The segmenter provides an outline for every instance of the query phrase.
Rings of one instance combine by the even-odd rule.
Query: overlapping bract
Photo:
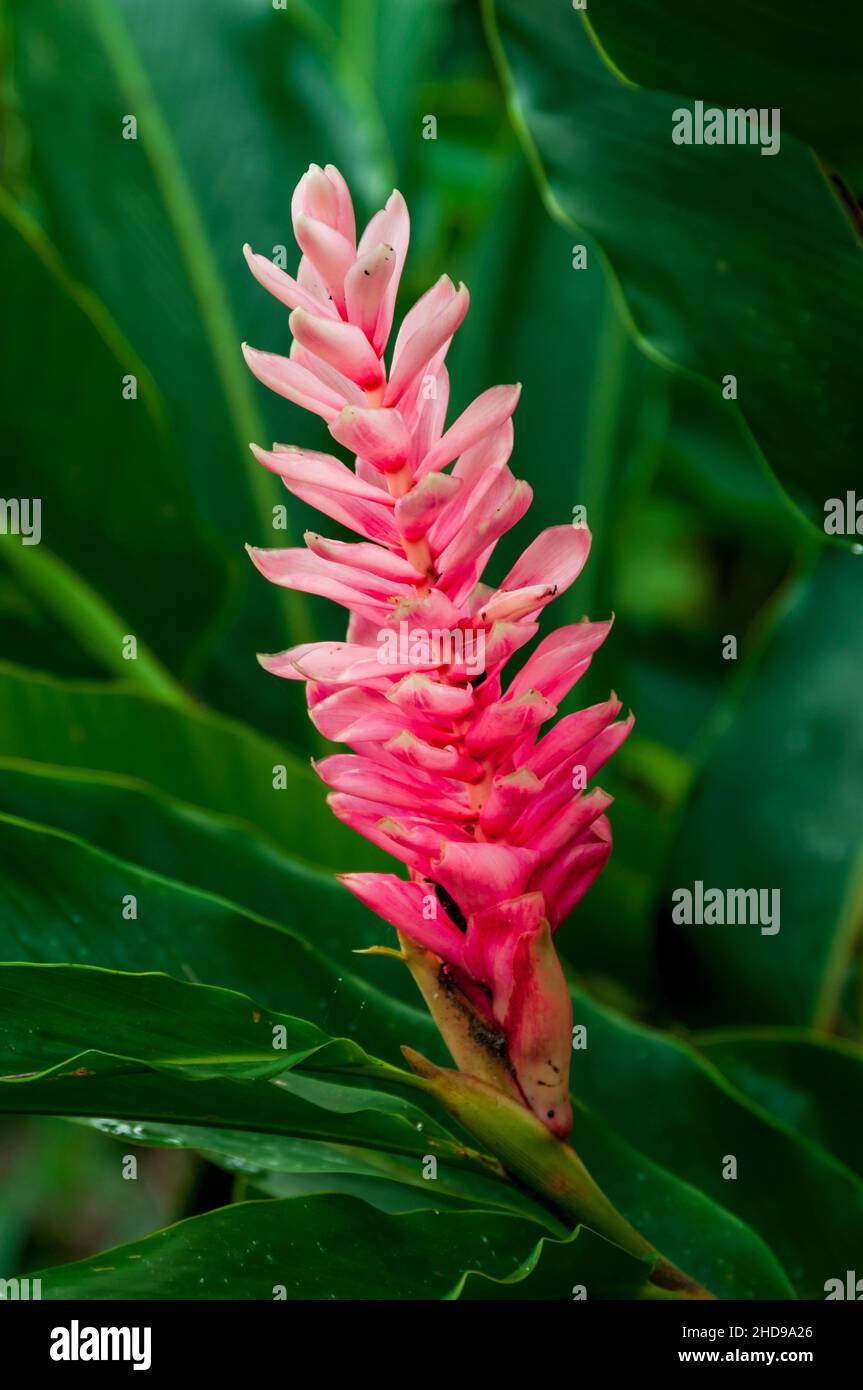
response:
[[[292,310],[290,358],[244,348],[249,367],[264,384],[324,419],[334,439],[356,456],[354,468],[328,455],[281,445],[253,451],[299,497],[361,538],[352,543],[307,533],[305,549],[250,550],[254,563],[273,583],[332,598],[349,612],[346,641],[309,643],[259,660],[273,674],[306,681],[310,716],[324,737],[352,748],[317,764],[335,814],[406,865],[411,875],[347,874],[345,884],[404,936],[440,962],[441,989],[455,993],[478,1026],[472,1032],[502,1059],[515,1089],[553,1131],[563,1136],[572,1122],[567,1089],[572,1026],[569,996],[550,937],[603,868],[612,847],[605,792],[582,789],[630,732],[616,697],[568,716],[540,735],[608,633],[609,623],[580,621],[543,639],[504,690],[501,671],[509,658],[537,634],[542,608],[576,579],[589,553],[590,532],[568,524],[550,528],[533,541],[497,589],[480,582],[497,540],[528,510],[532,490],[509,471],[518,386],[493,386],[445,428],[449,390],[445,354],[468,308],[468,292],[444,276],[405,314],[387,371],[384,358],[409,237],[408,211],[398,191],[371,220],[357,244],[351,195],[336,168],[311,166],[292,199],[293,226],[302,254],[296,280],[246,247],[248,265],[261,284]]]

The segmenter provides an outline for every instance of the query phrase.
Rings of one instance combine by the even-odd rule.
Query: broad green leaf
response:
[[[243,1078],[272,1075],[291,1064],[324,1070],[329,1077],[279,1077],[299,1099],[364,1108],[369,1103],[362,1091],[327,1097],[329,1078],[344,1068],[347,1075],[369,1064],[353,1045],[332,1044],[313,1026],[262,1012],[237,995],[155,976],[137,977],[76,968],[8,966],[0,970],[0,995],[7,1050],[6,1066],[21,1070],[45,1065],[96,1038],[146,1062],[190,1076],[222,1075]],[[576,1144],[615,1202],[669,1257],[682,1262],[718,1294],[742,1297],[787,1296],[790,1290],[777,1261],[757,1235],[758,1223],[738,1208],[736,1187],[719,1179],[712,1187],[684,1170],[685,1157],[655,1156],[641,1131],[621,1138],[619,1122],[607,1112],[617,1101],[603,1074],[596,1116],[580,1112],[575,1129]],[[726,1112],[721,1133],[742,1164],[762,1156],[777,1162],[777,1147],[793,1182],[797,1172],[781,1144],[785,1137],[799,1170],[808,1156],[797,1142],[739,1099],[730,1099],[704,1071],[702,1103],[716,1124],[723,1104]],[[41,1103],[60,1105],[81,1084],[80,1114],[86,1086],[102,1096],[105,1063],[76,1059],[54,1077],[7,1083],[13,1091],[6,1104],[14,1107],[19,1089],[26,1107],[35,1087],[65,1087],[54,1103],[49,1093]],[[830,1165],[813,1149],[810,1158],[826,1204],[831,1193],[822,1191],[828,1179],[850,1191],[849,1218],[856,1204],[859,1225],[862,1190],[839,1165]],[[253,1163],[251,1147],[221,1136],[210,1145],[202,1128],[197,1145]],[[605,1060],[610,1052],[608,1035],[597,1039],[597,1019],[607,1027],[613,1017],[594,1011],[585,1059],[598,1052]],[[618,1026],[628,1045],[630,1070],[645,1072],[639,1031]],[[290,1029],[285,1050],[273,1064],[272,1025],[280,1021]],[[131,1132],[146,1141],[150,1133],[132,1089],[124,1102],[126,1114],[134,1106],[140,1119]],[[697,1073],[698,1063],[680,1047],[657,1041]],[[679,1106],[681,1093],[665,1084],[663,1106]],[[195,1120],[211,1102],[191,1095]],[[246,1103],[244,1095],[231,1102],[224,1124]],[[273,1097],[262,1106],[262,1123],[273,1111]],[[577,1020],[593,1008],[578,1000]],[[272,1152],[259,1166],[278,1167]],[[101,1020],[90,1036],[87,1031],[90,1017]],[[47,1020],[34,1033],[31,1019]],[[717,1169],[724,1163],[727,1150],[716,1157]],[[746,1153],[738,1150],[742,1127]],[[740,1174],[751,1189],[752,1174]]]
[[[764,0],[756,6],[733,0],[720,5],[695,6],[684,0],[592,0],[587,17],[594,34],[612,63],[629,79],[646,87],[685,91],[688,95],[733,108],[780,108],[782,128],[817,147],[828,160],[853,177],[860,175],[863,134],[855,57],[859,49],[859,17],[855,9],[835,0],[798,10],[779,0]],[[819,94],[829,90],[830,100],[820,99]]]
[[[448,354],[455,413],[496,381],[518,381],[523,387],[513,422],[515,429],[514,471],[532,485],[533,500],[526,518],[502,539],[488,570],[492,578],[502,578],[535,533],[546,527],[571,522],[575,506],[584,507],[593,538],[590,559],[577,584],[557,601],[552,611],[557,622],[577,621],[585,614],[607,616],[611,599],[609,528],[604,524],[612,506],[624,509],[637,480],[631,432],[647,373],[652,370],[633,347],[610,299],[610,281],[594,246],[587,247],[585,267],[574,269],[573,236],[543,216],[541,204],[522,167],[511,159],[498,177],[493,193],[497,215],[490,218],[476,244],[450,270],[470,286],[471,309]]]
[[[11,548],[4,550],[0,567],[0,643],[4,652],[14,652],[19,665],[37,669],[48,662],[54,675],[75,679],[99,679],[105,670],[99,660],[92,656],[90,646],[80,646],[78,636],[70,627],[58,623],[55,614],[35,597],[32,587],[24,588],[10,566],[8,557],[16,558]],[[22,562],[31,564],[29,557]]]
[[[729,1030],[696,1036],[693,1040],[699,1051],[739,1090],[765,1111],[863,1176],[863,1052],[860,1047],[845,1041],[789,1031],[764,1029],[748,1031]]]
[[[720,1299],[793,1299],[794,1289],[778,1258],[763,1238],[722,1201],[677,1176],[668,1166],[651,1161],[637,1145],[625,1142],[593,1112],[577,1108],[573,1136],[578,1152],[619,1211],[663,1254]]]
[[[283,852],[273,842],[240,821],[216,815],[170,799],[143,784],[125,778],[0,759],[0,808],[7,814],[68,832],[115,856],[171,879],[222,897],[255,914],[305,933],[313,922],[315,947],[333,959],[347,960],[347,952],[395,941],[389,926],[359,904],[336,879]],[[387,970],[387,992],[414,1004],[417,999],[416,986],[407,970]],[[352,968],[373,978],[381,963],[355,961]]]
[[[859,811],[863,732],[859,692],[863,675],[863,559],[834,552],[823,554],[812,571],[802,575],[786,595],[771,627],[724,706],[702,771],[684,808],[664,884],[670,912],[672,890],[685,889],[760,890],[771,923],[759,921],[742,923],[669,926],[669,959],[685,960],[685,978],[678,979],[679,1008],[687,1018],[712,1023],[781,1023],[829,1027],[836,1017],[860,931],[863,884],[863,846]],[[679,917],[687,905],[675,898],[673,907]]]
[[[333,1194],[357,1198],[377,1210],[392,1215],[400,1215],[421,1210],[432,1210],[503,1209],[525,1215],[519,1203],[528,1201],[518,1194],[512,1206],[486,1197],[486,1188],[471,1188],[472,1196],[467,1195],[462,1183],[445,1174],[444,1181],[425,1182],[401,1160],[392,1159],[387,1155],[370,1155],[369,1163],[362,1157],[327,1167],[317,1153],[308,1155],[309,1170],[293,1172],[245,1173],[242,1165],[233,1164],[215,1153],[207,1152],[206,1158],[236,1174],[244,1184],[241,1200],[263,1196],[278,1198],[321,1196]],[[364,1171],[351,1171],[356,1166]],[[554,1222],[550,1216],[546,1224]]]
[[[499,1280],[523,1270],[537,1250],[536,1225],[513,1216],[477,1212],[423,1211],[390,1217],[353,1198],[331,1195],[239,1204],[182,1222],[139,1242],[88,1259],[30,1275],[42,1279],[42,1298],[339,1299],[449,1299],[457,1297],[469,1272]],[[559,1299],[571,1301],[573,1284],[591,1285],[594,1268],[604,1296],[630,1297],[645,1267],[621,1253],[615,1278],[610,1257],[595,1241],[579,1243],[567,1248],[572,1260],[556,1263],[548,1282],[554,1286],[560,1277]]]
[[[163,404],[149,376],[94,297],[68,280],[58,255],[42,232],[0,191],[0,257],[4,265],[6,311],[16,327],[0,341],[0,450],[4,459],[3,495],[40,500],[41,544],[71,567],[73,586],[76,572],[123,617],[126,632],[184,673],[219,614],[227,592],[229,569],[237,570],[239,560],[218,554],[211,531],[201,523],[191,490],[183,475]],[[28,560],[35,568],[42,555],[13,537],[3,537],[3,558],[13,546],[21,551],[16,571],[27,586]],[[133,680],[137,663],[123,663],[120,643],[104,658],[109,670],[125,664]],[[68,595],[56,595],[55,607],[68,600]],[[135,399],[125,397],[133,380]]]
[[[650,1269],[650,1262],[636,1260],[589,1229],[580,1226],[564,1240],[542,1239],[517,1271],[501,1278],[476,1270],[466,1271],[457,1296],[465,1301],[577,1300],[634,1298],[648,1295],[643,1285]]]
[[[469,1158],[470,1149],[432,1116],[400,1092],[396,1096],[377,1089],[366,1079],[349,1086],[321,1075],[287,1071],[262,1082],[237,1075],[245,1065],[238,1061],[228,1076],[212,1076],[205,1063],[177,1068],[165,1063],[157,1069],[147,1063],[88,1050],[33,1074],[5,1079],[0,1084],[0,1108],[4,1113],[51,1114],[88,1119],[104,1118],[109,1133],[136,1141],[168,1144],[174,1128],[195,1126],[199,1135],[215,1125],[265,1140],[276,1135],[334,1145],[354,1144],[408,1157],[431,1151],[452,1160]],[[149,1049],[148,1037],[138,1032],[136,1045],[143,1052]],[[340,1100],[343,1092],[350,1093],[350,1108]],[[338,1062],[338,1054],[333,1050],[328,1055]]]
[[[248,160],[244,139],[277,138],[261,107],[261,90],[243,92],[242,66],[249,74],[279,24],[275,12],[252,17],[246,6],[222,0],[198,18],[182,8],[155,15],[143,6],[96,0],[72,7],[51,0],[37,8],[17,0],[9,7],[12,63],[24,119],[33,143],[33,168],[51,226],[62,227],[64,248],[74,271],[94,289],[155,374],[176,423],[186,465],[206,513],[241,545],[240,527],[250,524],[256,500],[264,514],[277,492],[245,463],[244,451],[259,422],[252,387],[237,349],[242,333],[236,320],[228,275],[243,283],[240,230],[234,231],[230,269],[213,240],[224,237],[226,212],[235,228],[240,209],[260,202],[230,177],[230,165],[260,186],[274,171],[274,161]],[[186,126],[181,133],[166,112],[156,85],[182,70],[188,90],[190,56],[196,65],[195,81],[205,100],[185,105]],[[128,24],[134,13],[149,25],[142,38],[160,48],[159,72],[150,69]],[[59,160],[50,121],[62,122],[66,155]],[[246,16],[246,45],[238,47],[232,28]],[[233,36],[233,63],[225,62]]]
[[[820,529],[824,523],[824,501],[854,487],[860,449],[859,358],[854,349],[863,297],[860,250],[852,223],[805,145],[786,135],[776,156],[765,158],[753,146],[682,146],[672,142],[672,113],[683,104],[680,95],[626,85],[606,64],[592,42],[583,16],[555,0],[485,0],[490,37],[511,105],[512,116],[539,178],[549,210],[574,232],[580,228],[597,239],[620,286],[634,331],[645,350],[665,365],[700,376],[720,398],[724,376],[737,377],[737,404],[754,438],[784,488]]]
[[[0,997],[3,1001],[0,1049],[0,1067],[7,1076],[45,1069],[68,1057],[72,1050],[104,1049],[117,1055],[181,1070],[190,1067],[200,1076],[236,1075],[242,1077],[275,1075],[320,1054],[337,1069],[361,1069],[369,1060],[362,1050],[346,1040],[333,1042],[319,1027],[302,1019],[266,1010],[236,991],[179,980],[157,973],[133,974],[87,966],[12,964],[0,966]]]
[[[233,1077],[244,1081],[271,1076],[291,1087],[294,1104],[277,1120],[282,1134],[299,1098],[313,1104],[328,1099],[325,1088],[341,1072],[362,1074],[375,1066],[353,1044],[330,1042],[311,1025],[254,1009],[249,1000],[229,992],[190,985],[160,976],[132,976],[77,968],[0,966],[4,1048],[0,1065],[21,1072],[50,1065],[73,1046],[89,1046],[97,1031],[105,1046],[184,1077]],[[577,1118],[576,1139],[580,1151],[627,1215],[671,1258],[680,1261],[718,1295],[744,1297],[787,1296],[791,1291],[779,1265],[761,1240],[720,1203],[665,1171],[583,1113]],[[209,1125],[193,1131],[183,1125],[143,1123],[140,1114],[136,1125],[110,1123],[110,1131],[149,1142],[188,1143],[258,1181],[260,1170],[302,1174],[327,1172],[423,1183],[419,1166],[354,1154],[304,1134],[299,1148],[270,1133],[243,1135]],[[6,1082],[3,1103],[14,1108],[19,1092],[24,1105],[49,1103],[59,1085],[80,1114],[85,1095],[107,1097],[119,1080],[106,1059],[74,1058],[48,1076]],[[486,1183],[462,1182],[458,1193],[448,1179],[447,1194],[486,1204],[492,1197]],[[197,1110],[187,1117],[194,1121],[211,1101],[193,1095],[207,1080],[185,1085]],[[274,1064],[273,1026],[280,1022],[287,1028],[285,1047]],[[166,1081],[161,1088],[173,1105],[183,1105],[183,1095]],[[304,1067],[327,1076],[281,1075],[293,1067]],[[275,1100],[266,1095],[261,1116],[274,1114]],[[354,1106],[369,1105],[362,1090],[349,1096]],[[454,1145],[444,1143],[440,1162],[448,1162]],[[122,1103],[126,1114],[135,1102],[134,1088]],[[267,1191],[285,1192],[286,1186],[264,1181]],[[228,1099],[229,1115],[246,1101]],[[88,1031],[89,1017],[99,1017],[98,1030]],[[155,1083],[148,1078],[142,1094],[154,1093]],[[404,1129],[389,1122],[389,1131],[396,1127],[404,1150]],[[33,1030],[30,1018],[49,1020]],[[276,1089],[259,1080],[257,1091]],[[80,1100],[74,1100],[74,1088],[81,1083]],[[439,1137],[433,1124],[428,1138]],[[301,1105],[301,1123],[308,1123]]]
[[[387,1059],[400,1060],[399,1047],[405,1043],[442,1055],[436,1030],[424,1009],[391,998],[385,991],[388,970],[405,969],[399,962],[372,958],[364,963],[368,973],[362,980],[355,972],[349,933],[342,958],[333,962],[314,948],[313,939],[257,917],[224,900],[146,872],[62,834],[0,817],[0,958],[39,963],[63,961],[125,971],[161,971],[179,978],[246,992],[262,1006],[310,1016],[332,1034],[354,1037]],[[71,1035],[63,1056],[87,1046],[103,1049],[106,1038],[97,1034],[88,1040]],[[123,917],[130,909],[134,898],[136,918]],[[111,987],[105,983],[106,1000],[111,1001]]]
[[[416,1157],[360,1146],[356,1141],[343,1143],[269,1136],[232,1130],[153,1124],[128,1126],[105,1121],[99,1127],[128,1142],[131,1128],[135,1143],[191,1148],[202,1152],[205,1158],[243,1177],[270,1196],[280,1197],[335,1193],[357,1196],[383,1212],[462,1208],[499,1210],[534,1220],[558,1234],[566,1234],[566,1227],[508,1181],[484,1174],[477,1162],[471,1163],[457,1153],[455,1144],[418,1146]],[[428,1159],[433,1159],[437,1166],[431,1174]]]
[[[287,748],[235,721],[202,708],[178,710],[164,703],[100,683],[66,682],[0,663],[0,757],[115,773],[137,779],[179,799],[251,823],[298,859],[344,870],[381,866],[384,857],[336,819],[325,804],[325,788],[309,766]]]
[[[250,1070],[247,1060],[230,1064],[230,1079],[211,1076],[208,1064],[184,1064],[180,1070],[162,1060],[159,1068],[87,1051],[31,1077],[0,1080],[0,1112],[15,1114],[51,1114],[80,1119],[126,1144],[195,1149],[229,1170],[253,1179],[255,1186],[276,1196],[294,1195],[303,1190],[352,1191],[388,1211],[395,1200],[398,1210],[465,1204],[518,1212],[561,1234],[566,1231],[543,1207],[504,1178],[494,1161],[478,1153],[403,1094],[389,1095],[365,1082],[349,1087],[316,1075],[284,1072],[268,1080],[236,1079]],[[133,1030],[129,1042],[141,1051],[153,1049],[153,1039]],[[313,1067],[330,1056],[336,1066],[341,1057],[332,1047],[307,1059]],[[430,1157],[437,1164],[433,1174],[427,1169]],[[350,1094],[350,1110],[341,1098]]]
[[[273,531],[273,507],[286,505],[293,538],[299,538],[305,512],[249,455],[248,442],[289,438],[300,426],[301,412],[255,384],[241,357],[242,339],[275,351],[288,345],[284,310],[254,283],[242,259],[244,241],[271,256],[292,243],[289,193],[311,160],[340,162],[348,176],[358,175],[360,198],[378,206],[394,183],[386,135],[371,87],[361,78],[350,50],[328,41],[311,5],[251,6],[244,0],[215,0],[202,9],[168,5],[155,12],[148,0],[88,0],[73,6],[54,0],[38,6],[15,0],[10,6],[11,65],[20,106],[32,146],[32,172],[50,235],[61,241],[74,274],[96,292],[146,363],[165,395],[186,471],[204,516],[217,528],[226,551],[238,563],[241,588],[232,626],[206,674],[204,689],[214,704],[279,729],[288,710],[302,742],[311,742],[298,685],[278,682],[255,667],[254,654],[314,636],[305,598],[267,586],[244,559],[243,543],[289,544],[288,531]],[[63,129],[62,156],[55,136]]]
[[[152,651],[138,643],[137,635],[126,632],[128,625],[81,576],[40,543],[36,549],[8,540],[0,553],[8,575],[7,585],[19,607],[18,615],[28,619],[24,644],[19,641],[20,631],[15,632],[14,650],[19,657],[29,657],[39,669],[48,663],[54,672],[54,647],[60,647],[59,671],[64,674],[69,671],[69,648],[76,650],[73,674],[94,675],[100,675],[111,669],[126,688],[186,709],[193,705],[190,696]],[[55,643],[58,632],[65,636],[66,642]],[[41,643],[38,629],[43,627]]]
[[[863,1184],[845,1166],[763,1110],[725,1080],[720,1072],[679,1039],[635,1025],[574,991],[574,1021],[587,1027],[587,1047],[574,1052],[571,1083],[574,1095],[618,1137],[638,1153],[740,1219],[771,1250],[800,1298],[823,1298],[825,1280],[852,1266],[863,1235]],[[736,1162],[736,1178],[723,1176],[732,1157]]]
[[[727,543],[731,533],[747,548],[745,558],[751,565],[754,552],[774,551],[786,557],[808,536],[808,527],[798,513],[786,506],[775,478],[749,436],[739,414],[731,414],[710,388],[683,376],[670,378],[670,416],[663,446],[665,464],[679,489],[697,504],[700,524],[709,535],[719,537]]]

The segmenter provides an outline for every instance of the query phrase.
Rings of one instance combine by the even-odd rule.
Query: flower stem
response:
[[[558,1213],[590,1227],[638,1259],[651,1258],[655,1261],[648,1281],[656,1290],[678,1299],[707,1300],[715,1297],[673,1264],[635,1230],[603,1193],[573,1148],[555,1137],[526,1107],[496,1087],[466,1074],[438,1067],[408,1047],[401,1049],[426,1091],[433,1095],[470,1133],[499,1158],[507,1172],[547,1200]]]

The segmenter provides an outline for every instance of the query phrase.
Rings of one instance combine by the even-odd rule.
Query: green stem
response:
[[[436,1098],[482,1145],[496,1155],[510,1174],[546,1199],[557,1211],[577,1223],[584,1223],[636,1258],[655,1260],[648,1282],[670,1297],[693,1300],[710,1300],[714,1296],[680,1270],[645,1239],[612,1204],[594,1180],[573,1148],[553,1136],[529,1109],[495,1087],[466,1074],[438,1068],[410,1048],[401,1049],[414,1070],[421,1087]]]

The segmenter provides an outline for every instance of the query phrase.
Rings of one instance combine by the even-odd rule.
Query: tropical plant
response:
[[[825,530],[825,506],[854,492],[859,440],[859,116],[844,15],[831,5],[797,24],[786,8],[594,0],[585,12],[548,0],[289,0],[284,8],[232,0],[153,6],[150,0],[4,0],[0,102],[0,228],[8,318],[0,375],[0,634],[0,1076],[3,1274],[39,1273],[44,1298],[484,1298],[661,1297],[816,1298],[857,1259],[863,1222],[860,1011],[861,564],[856,533]],[[319,588],[364,609],[351,623],[384,627],[370,546],[336,595],[332,565],[411,511],[457,509],[441,482],[390,495],[394,418],[337,392],[317,421],[251,380],[238,344],[286,347],[285,313],[243,269],[244,240],[257,276],[284,289],[291,192],[311,156],[340,167],[366,217],[399,187],[413,215],[411,256],[387,306],[397,325],[445,271],[471,285],[471,308],[448,350],[454,399],[422,447],[440,467],[508,440],[515,393],[492,383],[519,380],[516,469],[534,492],[530,521],[499,536],[482,599],[515,628],[531,626],[552,570],[520,562],[526,528],[559,537],[569,579],[593,536],[589,564],[551,610],[566,634],[588,613],[616,624],[572,698],[549,698],[550,733],[516,746],[574,757],[587,718],[614,726],[619,689],[639,721],[602,775],[613,804],[614,851],[550,953],[537,893],[568,911],[574,893],[546,863],[504,894],[494,877],[434,878],[426,831],[465,845],[444,780],[480,749],[428,737],[426,713],[385,698],[402,674],[365,694],[315,667],[308,721],[300,682],[272,680],[253,652],[344,650],[343,624]],[[511,973],[466,951],[468,920],[497,923],[529,898],[528,937],[552,973],[555,1008],[509,1014]],[[476,1080],[476,1049],[452,1059],[399,954],[422,975],[430,952],[513,1067]],[[672,113],[698,100],[782,109],[781,150],[674,145]],[[672,893],[692,884],[781,892],[781,930],[675,922]],[[385,338],[358,307],[360,334],[311,338],[323,300],[293,308],[293,367],[250,357],[295,390],[303,354],[373,372]],[[441,755],[433,778],[401,772],[426,799],[411,826],[382,838],[355,799],[377,801],[389,766],[431,756]],[[512,804],[531,780],[495,752],[476,783],[491,839],[525,850]],[[537,1045],[571,1068],[571,1141],[535,1115]],[[247,449],[272,439],[301,439],[306,460],[342,447],[368,461],[337,496],[299,453]],[[475,547],[429,586],[474,631]],[[422,604],[425,553],[388,547],[387,595]],[[288,562],[325,493],[347,530]],[[349,755],[324,746],[360,713],[383,720]],[[408,942],[431,877],[440,936]],[[435,306],[446,341],[465,302],[446,283]],[[402,949],[381,953],[378,911],[402,929]],[[242,552],[247,542],[263,570],[295,587],[264,585]],[[832,103],[811,100],[830,58]],[[446,698],[408,673],[403,692]],[[413,868],[412,881],[391,875],[393,852]],[[130,1154],[150,1184],[122,1178]],[[336,817],[310,756],[335,791]]]

